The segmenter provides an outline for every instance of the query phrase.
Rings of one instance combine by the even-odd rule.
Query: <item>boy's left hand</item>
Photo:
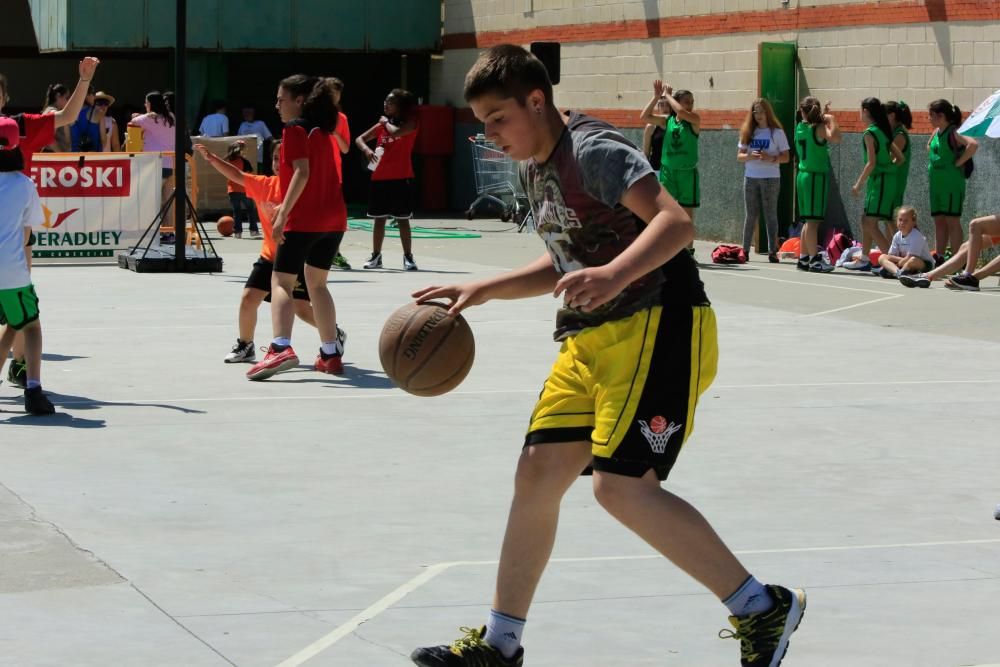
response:
[[[557,283],[553,293],[555,297],[564,296],[564,303],[569,307],[578,309],[584,312],[591,312],[608,302],[619,294],[625,286],[620,283],[618,275],[606,266],[587,268],[565,274]]]

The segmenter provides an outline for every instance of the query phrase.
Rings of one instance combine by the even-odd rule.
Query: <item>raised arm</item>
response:
[[[842,134],[835,116],[831,112],[832,103],[828,100],[824,107],[823,121],[824,137],[828,142],[839,144],[842,140]]]
[[[206,161],[217,171],[230,181],[242,186],[245,184],[244,172],[240,169],[210,152],[206,146],[202,144],[194,144],[194,149],[199,152]]]
[[[54,124],[56,128],[67,126],[76,122],[85,102],[89,86],[98,66],[100,61],[94,57],[85,57],[79,64],[79,80],[65,107],[54,114]]]
[[[383,124],[387,133],[393,137],[399,137],[411,134],[417,131],[417,123],[415,119],[410,119],[398,126],[391,123],[388,119],[384,119]]]
[[[640,121],[650,125],[664,127],[666,123],[666,117],[662,115],[652,113],[663,94],[663,85],[661,80],[655,80],[653,86],[654,91],[651,99],[640,113]]]
[[[668,86],[665,89],[666,95],[665,99],[672,109],[677,117],[682,120],[690,123],[695,133],[700,133],[700,115],[696,112],[687,110],[676,100],[672,97],[672,88]]]

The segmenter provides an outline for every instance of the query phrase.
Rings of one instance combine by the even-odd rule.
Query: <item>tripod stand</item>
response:
[[[178,196],[176,187],[163,203],[158,213],[147,227],[135,245],[128,248],[128,252],[118,255],[118,266],[138,272],[168,272],[177,270],[174,253],[165,250],[164,246],[160,245],[154,250],[152,246],[154,241],[158,240],[162,223],[166,220],[168,212]],[[185,257],[182,270],[193,272],[222,272],[222,259],[218,255],[190,197],[185,189],[183,194],[187,209],[191,215],[192,226],[201,243],[201,256]],[[175,235],[180,230],[175,229]]]

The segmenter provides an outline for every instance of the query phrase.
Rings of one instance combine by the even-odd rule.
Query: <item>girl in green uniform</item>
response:
[[[963,210],[966,187],[964,166],[972,157],[978,148],[978,144],[975,140],[959,134],[956,130],[962,121],[961,110],[943,98],[929,104],[929,118],[931,125],[935,128],[928,145],[929,154],[928,161],[931,212],[935,225],[936,263],[941,263],[948,247],[954,252],[961,246],[963,235],[960,221]]]
[[[826,216],[830,172],[829,143],[841,143],[841,134],[835,118],[829,111],[830,102],[823,109],[817,97],[808,96],[801,101],[799,109],[799,121],[796,126],[794,136],[794,146],[798,160],[798,173],[796,179],[796,193],[799,215],[803,221],[800,252],[797,269],[805,271],[827,272],[833,269],[825,263],[818,251],[818,231]]]
[[[912,114],[907,104],[902,101],[891,101],[886,103],[885,107],[892,129],[893,144],[899,149],[903,156],[903,162],[896,166],[896,187],[893,202],[893,216],[896,210],[903,205],[907,186],[911,160],[911,144],[909,131],[912,127]]]
[[[882,253],[887,253],[889,246],[889,240],[879,227],[879,220],[891,221],[893,202],[896,193],[896,173],[894,165],[904,162],[903,154],[891,141],[892,130],[884,107],[879,99],[870,97],[863,100],[861,106],[861,120],[869,126],[862,135],[866,158],[866,164],[852,190],[853,196],[860,196],[862,187],[867,183],[862,221],[862,265],[856,268],[869,271],[871,265],[867,261],[873,241]]]
[[[694,100],[693,94],[686,90],[675,90],[657,79],[654,83],[654,95],[641,114],[641,121],[665,128],[659,177],[660,182],[666,190],[685,210],[693,222],[695,209],[700,206],[700,185],[698,169],[698,141],[700,130],[700,115],[693,110]],[[666,115],[655,113],[654,108],[661,97],[669,104]],[[693,240],[689,250],[694,254]]]

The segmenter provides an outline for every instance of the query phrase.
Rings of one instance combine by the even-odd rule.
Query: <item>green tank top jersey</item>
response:
[[[875,153],[876,163],[873,173],[885,173],[891,171],[893,167],[892,156],[891,152],[889,148],[890,141],[883,131],[875,125],[871,125],[865,130],[864,135],[869,135],[873,137],[875,141]],[[863,150],[863,159],[867,161],[867,148],[863,140],[862,146]]]
[[[928,168],[930,172],[939,171],[952,171],[956,173],[961,172],[960,168],[955,167],[954,164],[958,156],[952,148],[949,139],[950,133],[955,131],[955,126],[953,125],[945,129],[943,132],[939,131],[933,135],[930,144],[930,149],[928,159]]]
[[[795,146],[798,156],[798,170],[814,173],[829,173],[830,169],[829,149],[828,140],[818,141],[816,137],[816,127],[804,122],[799,122],[795,128],[794,136]]]
[[[696,168],[698,161],[698,135],[688,121],[679,120],[676,116],[670,116],[667,120],[662,153],[661,168],[673,170],[686,170]]]
[[[910,137],[906,129],[901,124],[894,131],[893,138],[894,142],[897,136],[903,135],[905,139],[905,143],[902,151],[904,159],[902,163],[896,166],[900,174],[907,175],[909,172],[911,160],[911,149],[912,147]]]

